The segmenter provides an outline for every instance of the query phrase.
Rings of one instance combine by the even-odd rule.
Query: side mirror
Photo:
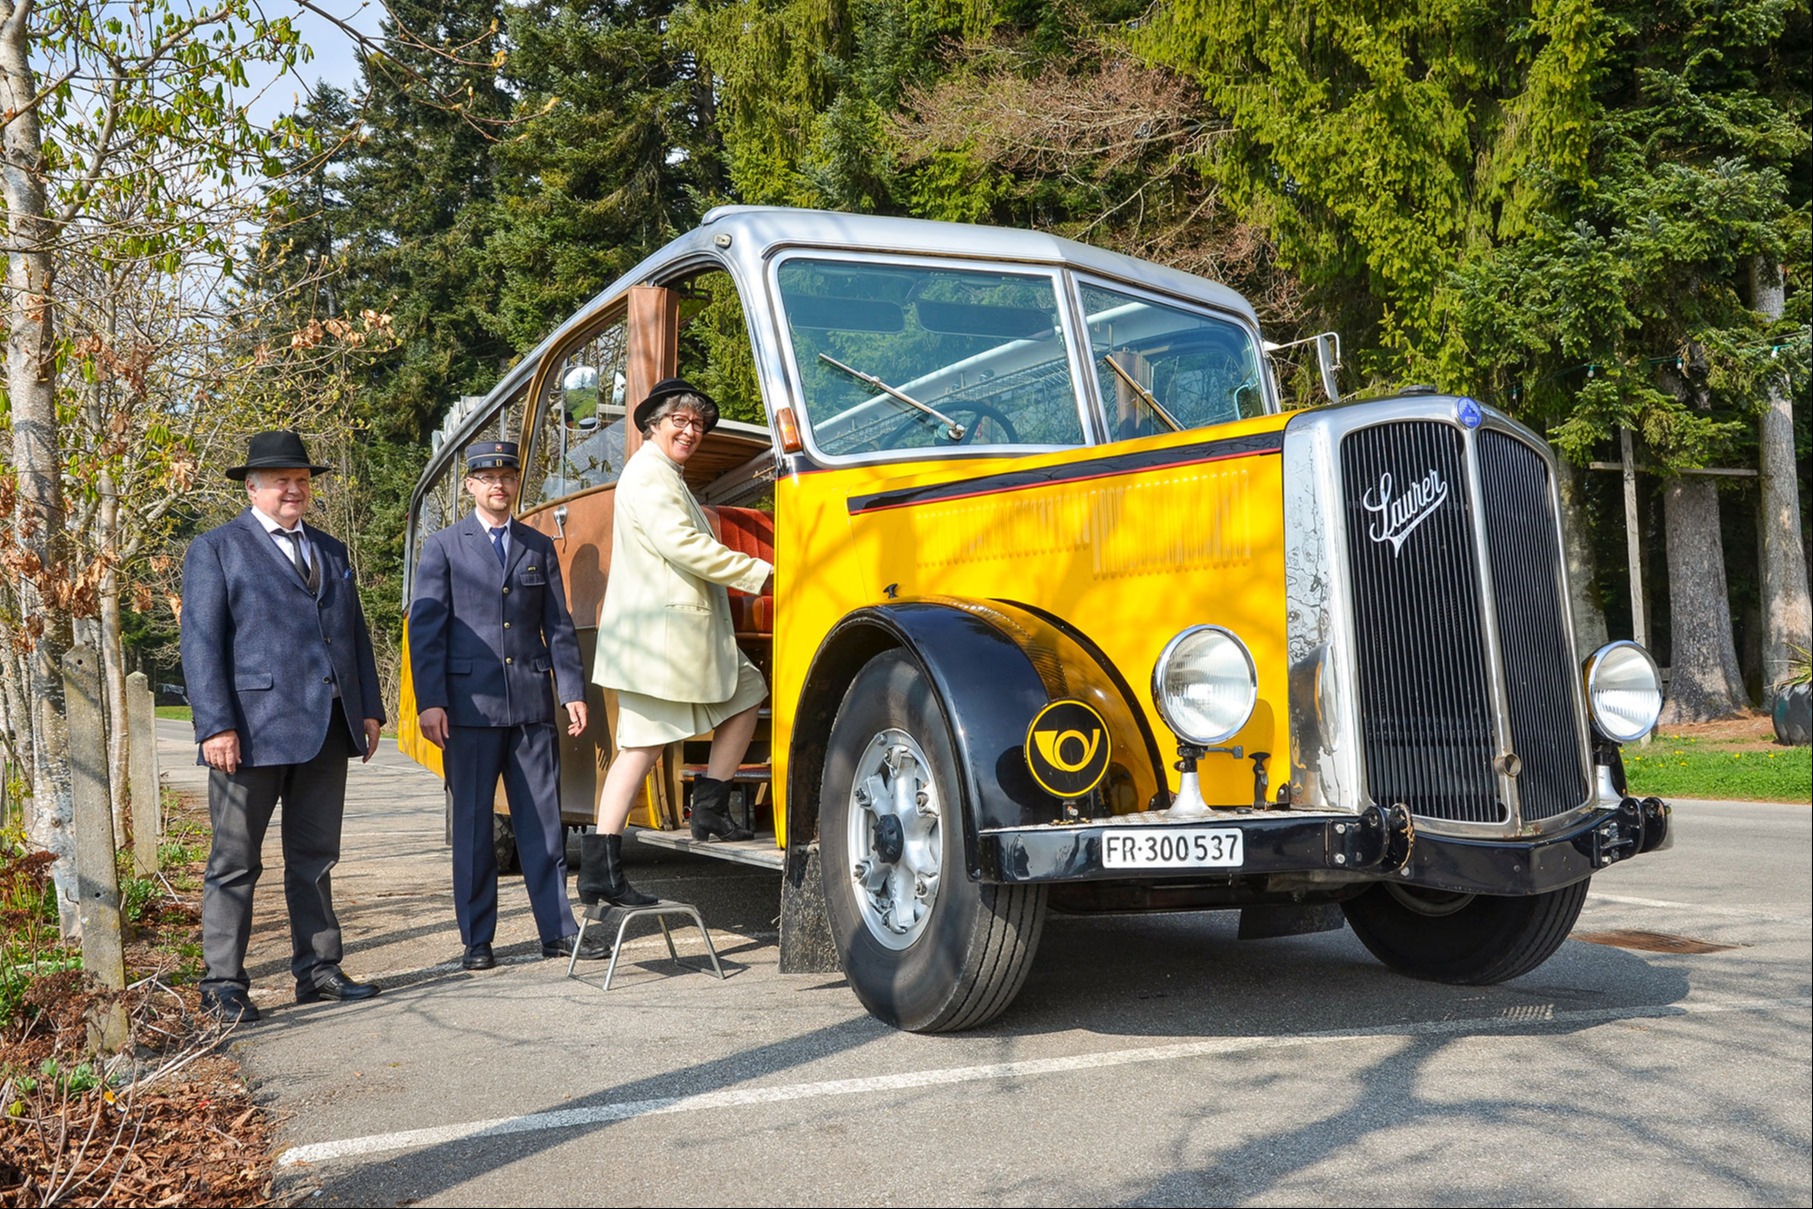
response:
[[[1268,366],[1271,366],[1276,353],[1310,343],[1315,344],[1321,383],[1325,394],[1331,403],[1339,403],[1341,398],[1335,373],[1341,366],[1340,340],[1337,332],[1329,331],[1314,336],[1282,344],[1263,343]],[[1274,392],[1278,389],[1275,369],[1273,375]]]
[[[1341,402],[1336,373],[1341,365],[1340,343],[1338,333],[1330,331],[1316,335],[1315,340],[1319,369],[1324,392],[1331,403]]]

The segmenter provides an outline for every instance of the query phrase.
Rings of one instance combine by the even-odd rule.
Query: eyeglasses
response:
[[[669,421],[676,432],[691,429],[702,434],[706,431],[706,423],[700,418],[671,414],[663,418]]]
[[[516,484],[519,480],[519,474],[514,472],[489,474],[479,473],[468,474],[468,478],[488,486],[510,486]]]

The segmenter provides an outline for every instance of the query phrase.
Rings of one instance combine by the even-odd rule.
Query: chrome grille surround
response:
[[[1286,592],[1293,806],[1356,811],[1404,801],[1429,832],[1481,838],[1540,834],[1601,803],[1591,773],[1587,718],[1568,608],[1553,458],[1540,437],[1488,408],[1477,430],[1462,425],[1454,396],[1422,396],[1355,403],[1298,414],[1286,428],[1283,456]]]

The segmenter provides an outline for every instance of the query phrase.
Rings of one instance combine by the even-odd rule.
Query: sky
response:
[[[319,81],[351,90],[357,82],[359,74],[352,38],[334,24],[297,4],[295,0],[263,0],[261,7],[266,18],[292,17],[304,43],[313,49],[313,59],[297,68],[289,78],[277,79],[272,72],[250,78],[247,95],[254,98],[250,108],[255,119],[263,123],[294,110]],[[365,33],[375,36],[385,12],[378,0],[310,0],[315,7],[344,20]]]

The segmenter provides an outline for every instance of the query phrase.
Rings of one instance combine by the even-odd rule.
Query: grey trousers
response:
[[[263,870],[261,848],[273,811],[281,800],[280,832],[284,864],[284,884],[292,941],[292,972],[299,985],[335,970],[342,958],[342,933],[332,905],[330,874],[339,857],[347,766],[354,749],[337,703],[321,752],[306,763],[239,768],[233,775],[211,768],[209,778],[209,806],[214,836],[204,879],[202,912],[204,970],[202,989],[248,988],[250,982],[243,966],[251,929],[254,888]]]

